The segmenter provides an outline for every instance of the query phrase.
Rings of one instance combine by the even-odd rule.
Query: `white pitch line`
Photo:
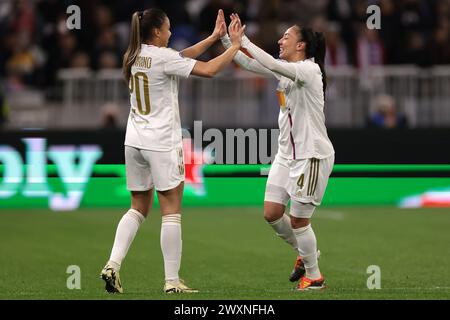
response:
[[[363,292],[387,292],[392,290],[413,291],[435,291],[450,290],[450,287],[416,288],[407,288],[409,287],[401,288],[402,287],[394,288],[384,288],[373,290],[366,288],[353,288],[331,287],[326,287],[323,291],[331,291],[335,293],[340,293]],[[285,290],[279,289],[281,290],[239,290],[239,293],[284,293],[296,291],[297,290],[291,289],[283,289]],[[201,293],[222,293],[225,291],[203,290],[202,289]]]
[[[317,214],[313,217],[318,218],[322,218],[327,219],[336,220],[340,221],[345,219],[345,215],[343,212],[337,211],[325,210],[321,210],[317,212]]]

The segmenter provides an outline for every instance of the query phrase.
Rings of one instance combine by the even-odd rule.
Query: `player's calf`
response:
[[[305,275],[306,271],[304,263],[301,257],[299,256],[298,255],[291,274],[289,278],[289,281],[294,282],[298,281],[299,279]],[[320,250],[317,250],[317,259],[321,258],[320,257]]]

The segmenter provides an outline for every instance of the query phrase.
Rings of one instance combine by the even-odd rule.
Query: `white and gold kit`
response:
[[[188,78],[197,60],[182,57],[180,53],[173,49],[142,44],[140,53],[131,69],[131,76],[129,84],[131,106],[127,126],[125,142],[125,157],[127,177],[127,188],[132,191],[143,191],[151,189],[154,185],[158,191],[162,191],[174,188],[184,179],[184,167],[182,145],[182,135],[178,99],[179,77]]]
[[[313,58],[291,63],[280,60],[276,60],[250,42],[248,38],[243,37],[243,45],[253,57],[267,61],[267,64],[275,64],[283,72],[274,72],[256,60],[249,57],[242,52],[238,52],[234,59],[240,66],[247,70],[267,76],[273,76],[279,80],[277,91],[280,109],[278,120],[280,132],[278,143],[278,151],[270,170],[266,188],[265,200],[286,205],[290,199],[303,203],[317,206],[321,203],[334,163],[334,148],[327,134],[325,123],[322,75],[320,68]],[[221,39],[226,49],[231,45],[230,38],[226,36]]]

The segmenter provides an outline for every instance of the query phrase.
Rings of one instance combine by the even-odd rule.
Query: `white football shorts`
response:
[[[324,159],[316,159],[312,158],[308,159],[290,160],[283,157],[277,154],[271,167],[267,182],[265,196],[265,201],[280,203],[286,206],[290,198],[291,201],[291,215],[301,218],[311,218],[315,206],[319,206],[322,201],[334,163],[334,154]]]
[[[273,162],[270,169],[266,185],[265,196],[264,201],[275,202],[286,206],[290,198],[288,192],[289,171],[288,160],[277,153]]]
[[[185,172],[183,150],[181,146],[169,151],[155,151],[133,148],[135,147],[125,146],[125,157],[126,171],[127,189],[130,191],[146,191],[155,187],[157,191],[164,191],[172,189],[176,187],[185,180]]]
[[[330,175],[331,175],[334,163],[334,155],[324,159],[316,159],[314,158],[298,160],[289,160],[289,165],[290,169],[289,174],[288,192],[292,200],[303,203],[310,203],[316,206],[320,205],[322,201]]]

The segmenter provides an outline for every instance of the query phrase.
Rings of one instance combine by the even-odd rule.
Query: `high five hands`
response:
[[[224,16],[224,13],[222,9],[221,8],[218,12],[215,24],[215,27],[213,31],[212,36],[215,40],[218,40],[225,35],[226,35],[227,31],[226,24]]]
[[[232,13],[230,16],[231,22],[235,21],[236,20],[239,26],[243,26],[242,25],[239,15],[236,13]],[[245,29],[245,24],[244,27]]]
[[[237,45],[241,46],[242,37],[244,36],[246,25],[242,26],[241,22],[238,15],[234,13],[230,15],[231,21],[229,25],[228,30],[231,41],[233,45]]]
[[[239,16],[235,13],[230,15],[231,21],[228,27],[228,31],[231,41],[232,45],[241,47],[241,41],[245,31],[246,25],[242,26]],[[227,30],[226,23],[223,10],[221,8],[218,12],[215,24],[215,27],[211,35],[215,40],[218,40],[227,34]]]

